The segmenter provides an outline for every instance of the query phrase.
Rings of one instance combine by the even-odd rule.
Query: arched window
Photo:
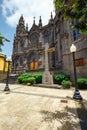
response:
[[[35,43],[39,42],[39,34],[35,32],[31,34],[30,39],[31,43]]]
[[[47,31],[44,31],[44,43],[49,43],[49,31],[45,30]]]

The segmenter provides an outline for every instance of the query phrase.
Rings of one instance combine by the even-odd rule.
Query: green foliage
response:
[[[78,77],[77,82],[79,89],[87,89],[87,78],[79,78]]]
[[[42,73],[36,73],[32,75],[34,77],[36,81],[36,83],[42,83]]]
[[[20,75],[23,76],[21,77],[28,78],[33,76],[29,73],[24,73]]]
[[[66,80],[66,81],[70,79],[68,75],[64,74],[57,74],[55,75],[54,76],[54,80],[57,81],[57,82],[60,86],[62,82],[64,80]]]
[[[23,83],[22,78],[20,75],[17,79],[19,83]]]
[[[79,29],[80,32],[83,33],[87,34],[87,0],[76,0],[72,1],[66,0],[54,0],[55,11],[57,12],[61,12],[63,16],[66,20],[71,20],[72,18],[75,22],[75,25],[74,23],[73,28]],[[80,24],[77,24],[78,23]]]
[[[30,85],[33,85],[35,82],[35,78],[33,77],[28,77],[30,78],[25,78],[21,81],[26,84],[26,83],[30,83]]]
[[[3,38],[0,34],[0,53],[2,51],[1,46],[3,46],[3,41],[2,43],[3,39]]]
[[[5,45],[2,43],[5,41],[9,42],[9,40],[0,34],[0,51],[2,51],[1,46]]]
[[[29,85],[33,85],[35,82],[35,78],[34,77],[30,77],[29,79],[28,77],[28,82],[26,82],[31,84]]]
[[[18,82],[21,83],[26,83],[24,82],[28,83],[28,78],[32,77],[32,75],[28,73],[25,73],[21,74],[18,78]]]
[[[26,83],[24,84],[28,83],[32,84],[37,83],[42,83],[42,73],[36,73],[32,75],[33,74],[28,73],[25,73],[21,74],[18,78],[18,82],[21,83]]]
[[[71,87],[72,83],[72,82],[68,80],[69,81],[63,80],[62,83],[61,83],[64,89],[69,88]]]

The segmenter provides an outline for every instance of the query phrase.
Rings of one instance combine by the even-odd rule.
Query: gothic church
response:
[[[75,60],[77,72],[77,76],[80,77],[87,77],[87,56],[86,58],[87,52],[87,35],[81,35],[78,30],[73,30],[70,26],[70,22],[68,21],[64,21],[62,15],[59,13],[56,14],[54,18],[53,19],[52,12],[48,23],[48,24],[43,26],[41,15],[39,19],[38,25],[36,25],[35,21],[35,17],[32,26],[30,30],[28,30],[28,25],[25,26],[25,22],[23,16],[20,17],[18,24],[16,28],[16,33],[14,37],[13,47],[12,62],[12,72],[18,74],[25,72],[43,72],[45,67],[44,45],[48,44],[49,46],[48,55],[49,65],[49,69],[52,74],[57,73],[65,73],[70,75],[73,80],[73,66],[72,55],[70,51],[70,47],[73,42],[77,49],[77,50],[75,54],[76,58]]]

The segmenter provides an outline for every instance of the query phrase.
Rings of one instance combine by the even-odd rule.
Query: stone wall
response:
[[[6,80],[7,74],[7,72],[4,72],[0,71],[0,82],[2,82],[5,78]]]

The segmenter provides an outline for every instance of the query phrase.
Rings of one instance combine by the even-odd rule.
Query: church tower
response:
[[[17,71],[17,73],[21,73],[19,72],[24,69],[25,72],[25,66],[26,68],[25,63],[26,63],[26,59],[25,55],[26,57],[25,51],[26,53],[26,49],[28,45],[28,23],[25,28],[25,24],[24,19],[22,14],[19,20],[18,24],[16,28],[16,34],[14,38],[13,49],[12,59],[12,63],[13,69],[12,69],[14,73]]]
[[[22,14],[19,20],[19,22],[16,29],[16,34],[24,34],[26,32],[25,28],[23,15]]]

